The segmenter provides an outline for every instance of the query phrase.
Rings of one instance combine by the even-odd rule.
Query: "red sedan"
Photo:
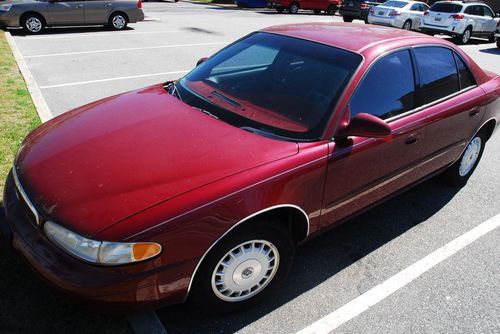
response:
[[[6,184],[4,200],[8,228],[12,236],[12,244],[41,276],[64,292],[92,304],[124,308],[171,304],[189,299],[210,312],[229,312],[252,305],[277,290],[292,266],[296,245],[443,171],[454,185],[464,185],[480,160],[485,145],[500,121],[500,76],[481,70],[462,50],[443,40],[412,32],[376,26],[332,24],[299,24],[269,28],[249,35],[205,60],[182,79],[111,97],[74,110],[52,120],[32,132],[23,143]]]

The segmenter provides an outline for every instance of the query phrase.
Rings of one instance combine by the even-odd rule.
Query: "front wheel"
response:
[[[332,16],[335,15],[335,14],[337,10],[337,6],[333,5],[330,5],[327,9],[327,14]]]
[[[447,178],[449,183],[454,186],[461,186],[465,185],[467,181],[474,171],[478,164],[481,158],[483,153],[486,140],[486,137],[483,132],[478,132],[469,143],[459,159],[459,160],[449,167],[446,173]]]
[[[294,2],[290,4],[288,10],[290,14],[297,14],[299,9],[299,8],[298,4]]]
[[[407,30],[411,30],[412,24],[411,20],[408,20],[403,24],[402,29]]]
[[[233,232],[211,251],[198,270],[194,281],[191,299],[199,308],[208,313],[214,313],[221,314],[233,312],[251,307],[267,297],[277,289],[286,277],[292,265],[294,254],[294,245],[290,237],[285,230],[271,225],[255,222]]]
[[[124,14],[120,13],[116,13],[112,14],[109,20],[109,25],[112,29],[117,30],[122,30],[126,28],[128,23],[128,19]]]
[[[321,10],[316,9],[312,11],[315,13],[313,14],[319,15],[321,12]]]
[[[21,20],[22,27],[25,32],[32,34],[37,34],[41,32],[42,32],[45,27],[45,22],[43,18],[39,15],[37,14],[28,14],[24,16],[23,16]]]
[[[349,23],[353,21],[353,17],[347,16],[343,16],[343,20],[344,22],[348,22]]]
[[[284,8],[283,7],[280,7],[276,8],[276,11],[281,14],[282,12],[283,14]]]

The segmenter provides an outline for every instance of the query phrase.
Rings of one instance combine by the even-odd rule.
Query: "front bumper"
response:
[[[364,20],[368,19],[369,9],[364,10],[366,9],[361,10],[357,9],[349,9],[351,8],[345,6],[341,6],[339,10],[339,14],[343,16],[351,17]]]
[[[373,15],[369,15],[368,18],[368,22],[371,24],[387,26],[394,27],[398,27],[399,29],[403,25],[399,26],[396,18],[388,17],[382,17]]]
[[[13,10],[7,12],[5,11],[0,11],[0,27],[19,27],[20,25],[20,21],[18,15],[13,12]]]
[[[168,305],[183,302],[187,288],[187,284],[181,284],[186,280],[179,276],[175,266],[160,267],[152,261],[130,265],[114,267],[104,267],[85,263],[65,253],[46,238],[42,231],[41,227],[37,227],[23,208],[15,187],[11,173],[7,179],[4,196],[5,219],[0,224],[6,226],[11,232],[11,241],[13,246],[24,258],[33,269],[46,281],[68,296],[103,311],[126,311],[159,305]]]

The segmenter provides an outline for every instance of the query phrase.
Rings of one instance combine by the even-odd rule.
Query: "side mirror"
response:
[[[337,137],[344,137],[355,136],[364,137],[379,138],[389,136],[391,133],[391,129],[388,123],[377,117],[366,113],[359,113],[353,118],[345,128],[340,131]]]
[[[196,66],[198,66],[204,62],[208,59],[208,57],[204,57],[200,59],[199,59],[197,63],[196,62]]]

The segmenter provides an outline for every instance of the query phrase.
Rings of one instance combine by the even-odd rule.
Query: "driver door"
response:
[[[414,73],[409,50],[403,50],[386,55],[374,64],[357,88],[349,103],[348,111],[351,119],[361,112],[371,114],[385,120],[390,126],[392,134],[384,138],[351,137],[346,140],[337,140],[329,145],[329,154],[321,225],[325,226],[349,216],[396,192],[415,181],[418,174],[415,170],[422,159],[425,120],[424,111],[414,111],[416,106]],[[392,75],[389,83],[387,73]]]
[[[68,0],[60,1],[54,0],[49,2],[47,7],[48,11],[48,25],[80,25],[85,23],[84,18],[84,1]]]

